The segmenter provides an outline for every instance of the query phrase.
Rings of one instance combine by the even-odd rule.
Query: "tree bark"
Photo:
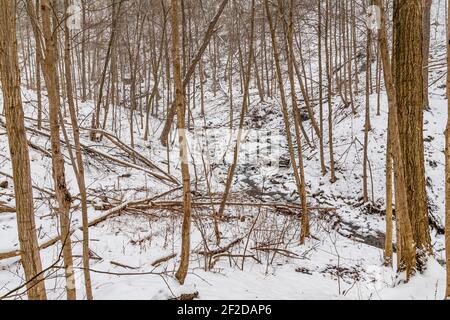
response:
[[[66,284],[67,298],[70,300],[76,300],[76,295],[72,251],[70,235],[70,213],[71,197],[66,184],[64,163],[64,159],[61,152],[60,137],[59,133],[60,129],[59,119],[60,99],[58,90],[57,59],[56,34],[52,27],[52,6],[50,0],[42,0],[41,6],[42,22],[42,27],[39,27],[38,22],[36,18],[34,6],[31,0],[27,0],[27,11],[30,16],[36,41],[40,41],[40,32],[43,32],[45,44],[45,53],[41,54],[44,78],[48,92],[49,108],[49,117],[51,138],[52,166],[52,173],[55,191],[59,208],[58,209],[60,221],[61,238],[66,278]]]
[[[326,15],[325,26],[325,40],[326,62],[326,71],[328,87],[328,131],[329,145],[330,167],[330,181],[333,183],[337,181],[337,178],[335,174],[334,147],[333,149],[333,117],[332,94],[332,60],[331,47],[328,41],[331,43],[331,38],[330,10],[330,0],[326,0],[326,10],[325,17]]]
[[[310,237],[309,215],[308,210],[307,196],[305,178],[302,144],[300,132],[301,120],[298,112],[297,97],[295,92],[294,69],[295,61],[293,44],[294,4],[294,0],[290,0],[289,5],[289,21],[287,28],[286,50],[288,58],[288,70],[290,86],[290,91],[292,106],[294,117],[295,130],[297,143],[299,163],[300,189],[300,196],[302,211],[301,220],[302,226],[300,238],[300,244],[303,245],[308,237]],[[307,90],[305,96],[307,96]]]
[[[180,284],[184,284],[189,265],[190,247],[191,210],[191,199],[190,180],[189,165],[187,153],[187,140],[185,125],[185,103],[184,88],[181,73],[179,38],[179,5],[178,0],[171,0],[172,8],[172,53],[175,88],[175,102],[177,113],[177,125],[178,129],[181,167],[183,183],[183,205],[184,211],[182,229],[182,245],[180,265],[175,275]]]
[[[184,78],[183,85],[183,95],[185,89],[188,85],[193,74],[194,74],[196,67],[199,62],[211,39],[211,38],[215,32],[215,27],[229,0],[223,0],[215,16],[209,25],[202,43],[202,45],[199,49],[196,55],[192,61]],[[177,107],[175,102],[168,107],[167,118],[162,132],[160,138],[161,142],[165,147],[168,141],[168,138]]]
[[[88,215],[87,208],[87,197],[84,173],[84,165],[81,151],[80,140],[80,133],[74,101],[73,87],[72,82],[72,67],[71,60],[70,31],[66,23],[64,26],[65,41],[64,52],[65,75],[66,85],[67,97],[73,132],[73,136],[75,144],[76,158],[76,166],[74,162],[74,169],[79,189],[81,201],[83,232],[83,268],[85,284],[86,296],[89,301],[93,299],[90,271],[89,239]],[[69,7],[69,0],[64,0],[64,6],[66,14],[67,14]]]
[[[384,8],[383,0],[374,0],[374,5],[377,5],[381,10],[381,28],[379,31],[379,40],[381,57],[383,65],[385,85],[388,97],[388,102],[392,148],[392,155],[394,163],[395,196],[396,206],[397,228],[399,232],[397,234],[398,244],[397,253],[399,272],[404,268],[406,272],[407,279],[411,278],[414,274],[416,269],[415,245],[413,241],[412,229],[409,218],[408,209],[408,200],[403,157],[400,141],[400,131],[398,126],[397,101],[396,90],[393,80],[391,63],[387,43],[386,18]]]
[[[431,19],[431,12],[432,0],[423,0],[423,11],[424,9],[423,16],[423,78],[424,104],[423,102],[424,109],[429,109],[429,71],[428,64],[429,66],[430,46]]]
[[[393,209],[392,204],[393,200],[392,193],[392,159],[391,152],[392,154],[391,145],[392,145],[391,138],[391,122],[388,118],[387,140],[386,147],[386,181],[385,185],[386,189],[386,235],[385,240],[384,261],[385,265],[392,267],[393,253]]]
[[[418,255],[425,258],[427,254],[431,252],[431,240],[429,230],[427,197],[426,193],[423,136],[423,103],[424,99],[423,80],[423,71],[416,66],[423,66],[423,5],[422,0],[397,0],[397,4],[394,10],[394,40],[395,80],[397,108],[401,147],[402,149],[408,200],[408,211],[412,229],[414,241],[417,247]],[[422,262],[418,260],[420,268]]]
[[[249,89],[252,71],[252,65],[254,62],[253,55],[254,57],[254,49],[253,51],[254,43],[254,21],[255,5],[254,0],[252,0],[252,15],[251,20],[250,35],[249,54],[247,62],[247,67],[244,82],[244,91],[238,131],[236,139],[236,143],[234,148],[233,157],[233,161],[228,171],[226,183],[224,193],[219,209],[218,215],[222,218],[224,211],[225,207],[233,181],[234,176],[236,167],[237,167],[239,151],[242,138],[242,134],[244,126],[245,116],[248,105]]]
[[[2,86],[7,132],[13,170],[14,189],[16,198],[16,216],[20,248],[21,259],[27,285],[27,292],[29,300],[46,300],[46,295],[41,262],[35,226],[34,210],[30,164],[27,139],[25,129],[20,86],[20,72],[18,58],[16,32],[16,0],[0,0],[0,52],[0,75]]]
[[[279,53],[278,44],[276,39],[275,26],[269,4],[268,0],[264,0],[265,9],[269,26],[272,44],[273,53],[275,61],[276,70],[278,84],[280,92],[281,105],[281,109],[283,116],[284,123],[284,127],[286,134],[291,164],[297,188],[298,193],[300,197],[306,196],[302,190],[302,184],[301,179],[297,165],[295,157],[292,135],[289,120],[289,115],[288,111],[286,98],[281,66]],[[304,243],[306,237],[309,236],[309,227],[305,220],[305,224],[301,234],[301,238],[300,242]],[[307,211],[302,213],[306,216]]]
[[[446,292],[445,297],[450,300],[450,118],[448,118],[445,135],[446,139],[445,152],[446,156],[445,189],[445,237],[446,259],[446,272],[447,270]],[[448,15],[447,28],[447,82],[446,80],[447,88],[447,103],[448,115],[450,115],[450,47],[450,15]],[[447,8],[450,8],[450,0],[448,0],[448,4]]]

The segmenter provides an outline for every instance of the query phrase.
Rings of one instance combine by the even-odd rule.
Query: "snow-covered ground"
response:
[[[439,299],[443,297],[445,281],[444,256],[444,240],[434,227],[431,231],[434,253],[426,271],[405,284],[395,271],[383,266],[385,175],[385,160],[387,112],[386,95],[381,92],[381,115],[376,115],[377,93],[371,95],[371,126],[369,145],[370,174],[369,195],[378,211],[370,213],[362,203],[362,145],[364,134],[364,97],[360,94],[356,97],[359,113],[353,116],[350,109],[335,103],[334,140],[338,182],[331,184],[321,173],[318,149],[309,149],[304,141],[305,170],[309,205],[313,207],[335,207],[333,211],[311,211],[311,232],[313,236],[304,246],[299,246],[300,224],[295,215],[271,209],[236,206],[227,208],[226,215],[235,217],[219,224],[223,247],[238,239],[243,239],[212,263],[200,251],[216,249],[210,208],[194,210],[191,240],[191,262],[186,284],[181,287],[173,277],[180,258],[173,258],[153,268],[152,262],[180,251],[181,212],[157,210],[128,210],[90,228],[92,258],[91,262],[94,297],[98,299],[165,299],[197,291],[200,299]],[[98,205],[114,206],[129,200],[152,197],[172,189],[173,185],[163,184],[138,168],[128,168],[89,152],[84,152],[89,200],[89,217],[90,221],[104,214]],[[443,225],[444,193],[444,130],[447,119],[444,69],[432,68],[430,78],[431,88],[430,111],[425,111],[425,154],[430,212],[438,225]],[[298,198],[291,169],[283,168],[274,171],[254,162],[247,164],[242,156],[234,181],[231,199],[245,201],[296,202]],[[277,99],[260,103],[256,89],[252,89],[249,115],[246,120],[246,128],[258,132],[262,130],[275,132],[284,127]],[[58,235],[58,222],[52,208],[56,205],[46,194],[35,189],[36,223],[40,244]],[[144,141],[142,128],[136,129],[136,150],[167,171],[167,152],[158,142],[161,121],[153,117],[150,141]],[[207,91],[205,124],[209,127],[223,130],[229,126],[229,104],[224,93],[219,90],[216,97]],[[35,148],[30,148],[33,185],[52,191],[51,159]],[[0,297],[23,283],[23,272],[18,257],[0,261]],[[223,147],[220,153],[212,151],[213,159],[205,159],[212,194],[222,192],[229,164],[222,161]],[[14,213],[0,213],[0,253],[18,250],[16,221]],[[209,200],[202,158],[195,157],[195,167],[191,162],[191,174],[197,199]],[[63,271],[51,268],[46,274],[46,287],[50,299],[65,299]],[[105,139],[97,143],[89,141],[89,131],[82,131],[82,143],[123,161],[132,162],[129,156]],[[78,230],[73,235],[77,287],[79,298],[84,298],[81,252],[82,233]],[[445,52],[444,27],[432,27],[432,61],[442,59]],[[26,125],[36,129],[36,98],[34,91],[23,89],[24,106],[28,117]],[[0,172],[11,173],[7,138],[4,127],[0,126]],[[57,261],[61,247],[58,243],[40,251],[45,269]],[[0,175],[0,181],[8,181],[8,187],[0,190],[0,202],[14,207],[13,181]],[[66,148],[64,148],[67,178],[73,197],[79,193]],[[79,103],[81,127],[89,127],[93,103]],[[122,128],[119,139],[129,144],[128,109],[122,109],[120,121]],[[49,138],[29,130],[28,137],[32,143],[46,150],[50,148]],[[178,149],[175,145],[170,153],[170,172],[179,179]],[[81,224],[79,201],[74,200],[72,222],[74,229]],[[241,94],[236,87],[234,117],[238,121]],[[204,126],[198,107],[193,113],[197,126]],[[179,199],[180,191],[169,194],[166,199]],[[255,160],[255,150],[249,153],[249,159]],[[310,132],[310,121],[305,121],[305,128]],[[432,16],[439,14],[435,5]],[[227,153],[229,158],[233,148],[232,144]],[[108,131],[113,130],[108,119]]]

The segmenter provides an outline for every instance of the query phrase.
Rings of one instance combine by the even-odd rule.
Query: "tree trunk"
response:
[[[247,62],[247,67],[244,82],[244,91],[238,131],[236,142],[233,154],[233,161],[228,171],[224,194],[219,209],[218,215],[222,218],[224,211],[225,207],[231,188],[234,176],[236,167],[237,167],[239,151],[241,142],[244,125],[246,110],[248,109],[248,105],[249,89],[252,71],[253,57],[254,53],[253,49],[254,45],[254,22],[255,4],[255,0],[252,0],[252,13],[251,22],[250,37],[249,54]]]
[[[386,266],[392,266],[393,248],[393,243],[392,245],[393,237],[393,214],[392,199],[392,172],[391,139],[391,133],[392,129],[391,126],[391,122],[388,118],[388,124],[386,150],[386,208],[386,232],[385,243],[384,258],[384,262]]]
[[[329,145],[330,167],[330,181],[333,183],[337,181],[335,173],[335,167],[333,141],[333,117],[332,94],[332,58],[331,49],[328,40],[331,44],[331,40],[330,7],[330,0],[326,0],[326,10],[325,17],[326,15],[325,32],[325,40],[326,62],[326,69],[328,88],[328,131]]]
[[[394,10],[394,40],[395,80],[398,121],[405,173],[408,201],[408,209],[414,240],[418,250],[418,255],[424,257],[431,252],[431,242],[429,230],[428,213],[425,179],[423,133],[423,103],[424,99],[423,84],[423,71],[416,66],[423,66],[423,38],[422,34],[423,24],[423,11],[422,0],[397,0],[397,5]],[[420,268],[422,262],[418,260]]]
[[[179,38],[178,7],[179,5],[178,0],[171,0],[172,8],[172,55],[174,71],[175,93],[175,102],[177,109],[177,125],[178,129],[181,167],[183,183],[183,204],[184,210],[182,230],[182,248],[180,265],[175,276],[181,284],[184,284],[189,265],[190,247],[191,210],[191,197],[190,182],[189,165],[187,153],[187,140],[185,125],[185,103],[184,88],[181,73]]]
[[[283,116],[284,124],[290,157],[291,165],[293,172],[297,188],[297,191],[300,197],[306,196],[302,190],[302,184],[295,157],[293,142],[289,120],[289,115],[288,111],[282,72],[279,53],[278,44],[276,38],[276,32],[268,0],[264,0],[265,9],[269,26],[272,43],[273,55],[274,55],[278,85],[279,86],[281,103],[281,109]],[[305,220],[305,228],[302,232],[301,237],[302,244],[307,236],[309,236],[309,228]],[[307,212],[302,212],[303,216],[307,214]]]
[[[113,1],[112,13],[113,21],[111,27],[111,34],[105,59],[103,70],[101,75],[101,79],[98,93],[96,106],[95,111],[92,118],[92,129],[99,129],[100,125],[100,109],[101,103],[103,99],[103,90],[106,78],[106,74],[108,67],[114,43],[117,26],[117,22],[119,17],[122,4],[123,0],[120,0],[117,6],[117,12],[116,9],[116,3],[117,2]],[[92,130],[90,135],[91,141],[95,141],[97,139],[95,130]]]
[[[65,43],[64,54],[65,74],[67,97],[75,145],[76,157],[76,166],[74,163],[74,169],[79,189],[81,200],[83,239],[83,264],[85,285],[86,295],[88,300],[92,300],[93,298],[90,274],[89,251],[89,237],[87,203],[87,197],[84,173],[84,165],[82,156],[79,136],[80,135],[77,116],[74,101],[72,82],[72,70],[71,59],[70,32],[67,24],[64,24]],[[67,14],[69,7],[69,0],[64,0],[64,9]]]
[[[288,58],[288,70],[290,86],[290,91],[294,120],[298,152],[299,164],[300,188],[300,197],[302,210],[301,215],[302,228],[300,238],[300,244],[303,245],[308,237],[310,237],[309,215],[308,210],[305,176],[303,158],[302,142],[300,132],[301,121],[298,110],[297,97],[295,92],[294,69],[294,60],[293,37],[293,27],[294,19],[293,15],[294,9],[294,0],[290,0],[289,5],[289,23],[287,26],[286,50]],[[305,95],[307,97],[307,90]]]
[[[365,123],[364,130],[363,163],[363,202],[366,203],[369,201],[368,192],[368,148],[370,124],[370,74],[369,70],[371,69],[371,54],[372,34],[370,29],[368,27],[367,32],[366,59],[366,78],[365,101]]]
[[[447,278],[446,285],[446,299],[450,299],[450,118],[448,118],[445,136],[446,136],[446,145],[445,152],[446,156],[445,191],[445,235],[446,261]],[[447,93],[448,115],[450,115],[450,48],[450,15],[448,15],[447,28]],[[450,0],[448,0],[448,8],[450,8]]]
[[[319,76],[318,74],[319,82],[319,117],[320,133],[319,137],[320,159],[322,175],[325,176],[327,173],[324,157],[324,132],[323,127],[324,129],[323,118],[323,79],[322,56],[322,13],[321,6],[322,0],[318,0],[318,60]]]
[[[48,92],[49,108],[49,117],[51,137],[52,169],[52,173],[55,191],[59,208],[58,208],[60,220],[61,238],[66,278],[66,284],[67,298],[70,300],[76,300],[76,295],[72,251],[70,235],[70,211],[71,197],[66,184],[64,163],[64,159],[61,150],[59,130],[60,132],[59,116],[60,104],[58,88],[57,65],[57,42],[55,33],[52,27],[52,6],[49,0],[42,0],[41,6],[42,22],[42,30],[45,42],[45,53],[41,62],[43,68],[44,78]],[[31,19],[33,24],[38,23],[35,18],[33,5],[31,0],[27,0],[28,14],[32,15]],[[34,25],[33,29],[35,36],[35,40],[39,39],[39,27]]]
[[[408,209],[408,200],[403,157],[400,141],[400,131],[398,126],[397,101],[396,91],[393,80],[391,62],[389,56],[387,41],[386,20],[384,9],[383,0],[374,0],[373,3],[381,8],[381,28],[379,31],[379,40],[382,63],[383,63],[384,77],[388,99],[392,148],[392,155],[394,163],[395,196],[396,206],[397,228],[399,232],[397,234],[398,244],[397,253],[398,265],[401,267],[399,271],[405,268],[407,279],[414,275],[416,268],[415,245],[413,241],[412,229],[409,218]]]
[[[430,44],[431,20],[431,10],[432,0],[423,0],[423,60],[423,87],[424,97],[423,95],[424,101],[424,109],[429,109],[429,80],[428,82],[429,76],[429,71],[428,64],[429,66]]]
[[[16,0],[0,0],[0,52],[0,74],[2,86],[7,132],[12,164],[16,207],[16,215],[22,265],[24,270],[28,296],[29,300],[46,300],[46,294],[38,243],[35,226],[32,186],[29,153],[24,121],[20,88],[20,72],[18,58],[16,32]]]
[[[223,0],[215,16],[209,25],[205,35],[202,42],[202,45],[199,49],[196,55],[192,61],[184,78],[183,85],[183,95],[185,89],[188,85],[197,65],[198,64],[212,37],[215,32],[215,27],[227,4],[230,0]],[[167,115],[166,121],[162,132],[160,138],[161,142],[165,147],[168,141],[168,138],[172,124],[177,108],[175,103],[170,105],[168,110]]]

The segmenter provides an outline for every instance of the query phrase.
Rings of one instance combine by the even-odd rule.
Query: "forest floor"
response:
[[[438,263],[444,260],[443,237],[436,228],[432,229],[435,258],[431,259],[427,270],[405,285],[391,269],[382,266],[385,225],[384,211],[386,104],[382,102],[381,115],[376,117],[376,107],[372,109],[369,156],[371,171],[370,193],[373,206],[362,204],[362,164],[363,116],[354,116],[345,108],[335,121],[335,148],[338,181],[333,184],[321,175],[317,152],[305,147],[305,166],[309,206],[322,208],[335,207],[333,211],[311,211],[311,237],[304,246],[299,246],[299,221],[294,212],[278,209],[236,206],[227,208],[226,215],[235,217],[219,224],[223,246],[242,239],[220,255],[206,257],[201,251],[216,250],[210,208],[196,209],[192,227],[192,258],[186,285],[181,288],[172,276],[179,261],[176,257],[153,267],[152,262],[180,251],[181,210],[129,209],[90,228],[92,257],[91,263],[94,294],[97,299],[166,299],[185,293],[198,292],[201,299],[357,299],[439,299],[445,282],[444,268]],[[91,152],[85,152],[86,174],[90,204],[89,213],[90,221],[105,214],[105,210],[132,199],[145,199],[173,189],[174,185],[166,185],[137,169],[122,166]],[[276,170],[255,164],[239,166],[230,202],[265,202],[292,203],[298,199],[289,167]],[[445,102],[437,93],[431,101],[431,110],[425,113],[426,160],[430,211],[438,225],[442,226],[443,216],[444,173],[443,132],[446,123]],[[30,148],[33,184],[48,191],[52,189],[50,158],[45,154],[49,149],[49,138],[36,132],[29,132],[29,139],[36,148]],[[43,192],[35,189],[37,226],[40,244],[58,236],[58,223],[52,208],[56,204]],[[22,272],[18,257],[0,261],[0,296],[22,283]],[[1,213],[0,218],[0,253],[18,249],[15,213]],[[94,149],[131,163],[130,157],[105,139],[99,143],[89,142],[88,131],[82,133],[82,143]],[[153,147],[158,142],[156,138],[151,142],[137,141],[136,150],[164,168],[164,152]],[[64,297],[64,279],[61,271],[51,271],[46,281],[49,297],[56,299]],[[210,180],[211,189],[219,195],[228,165],[217,163]],[[6,135],[0,135],[0,160],[2,173],[11,173]],[[57,244],[41,251],[44,268],[58,260],[61,245]],[[13,181],[2,177],[1,181],[8,181],[8,186],[0,190],[0,202],[14,208]],[[203,171],[197,168],[199,177],[195,201],[208,201]],[[73,234],[76,267],[81,268],[81,230]],[[65,147],[67,179],[75,196],[78,189]],[[275,112],[273,119],[266,115],[260,117],[269,123],[263,127],[281,127]],[[35,97],[33,92],[24,90],[25,106],[33,106]],[[80,226],[81,220],[75,200],[72,220],[73,226]],[[177,149],[172,152],[172,171],[177,177]],[[77,287],[83,292],[83,272],[77,268]],[[260,113],[275,107],[268,104],[254,104]],[[178,199],[181,191],[174,191],[164,199]],[[27,127],[36,128],[35,121],[27,120]],[[80,104],[82,111],[93,107]],[[217,124],[225,121],[216,116]],[[376,94],[370,98],[376,101]]]
[[[334,104],[334,140],[338,182],[331,184],[321,173],[318,149],[312,149],[303,141],[309,207],[335,209],[311,211],[311,237],[304,246],[299,245],[300,223],[294,209],[236,205],[227,207],[225,215],[229,218],[219,223],[222,250],[216,246],[211,207],[195,208],[191,236],[191,260],[186,285],[180,286],[173,276],[179,261],[180,243],[182,209],[178,206],[152,208],[136,205],[127,207],[90,227],[91,270],[94,298],[99,299],[170,299],[188,293],[198,292],[199,299],[441,299],[445,284],[443,224],[444,209],[444,129],[447,121],[444,78],[445,69],[435,68],[430,71],[430,110],[425,112],[424,134],[427,188],[432,226],[431,231],[434,254],[430,259],[427,270],[407,283],[391,269],[383,266],[386,132],[387,120],[386,95],[381,93],[380,115],[377,115],[377,93],[371,94],[371,129],[369,139],[369,197],[372,205],[362,203],[362,161],[364,134],[364,102],[363,91],[356,97],[357,115],[336,100]],[[90,142],[88,130],[81,131],[89,204],[89,221],[105,216],[108,210],[129,201],[147,199],[171,191],[157,201],[179,200],[181,192],[173,182],[163,182],[152,175],[167,171],[167,153],[158,140],[162,119],[152,117],[150,140],[144,142],[139,113],[135,120],[135,148],[140,157],[131,155],[104,137],[100,142]],[[194,110],[195,128],[206,127],[209,141],[215,136],[219,142],[214,146],[208,146],[209,154],[203,158],[193,153],[195,168],[191,164],[191,174],[194,187],[194,202],[220,201],[234,144],[228,138],[229,104],[223,84],[215,97],[209,90],[206,95],[206,120],[201,119],[199,107]],[[253,147],[254,140],[243,145],[240,159],[229,202],[299,203],[291,168],[285,163],[279,168],[267,165],[268,143]],[[49,133],[47,122],[39,133],[36,124],[36,93],[23,88],[23,99],[26,112],[35,202],[37,231],[40,244],[58,236],[58,225],[54,208],[57,204],[50,198],[52,187]],[[272,134],[271,143],[278,136],[284,137],[282,117],[276,100],[260,102],[256,90],[251,90],[251,106],[245,121],[250,136]],[[15,207],[13,181],[3,175],[12,173],[3,115],[0,118],[0,184],[0,204]],[[23,271],[18,257],[0,260],[0,298],[23,283]],[[72,210],[73,240],[79,298],[84,298],[82,263],[82,239],[79,200],[75,199]],[[0,254],[18,250],[17,227],[14,213],[0,213]],[[63,270],[54,268],[46,272],[46,287],[50,299],[65,299]],[[107,122],[107,131],[119,136],[125,144],[130,145],[128,109],[121,109],[118,121],[121,127],[112,128],[110,116]],[[40,251],[44,268],[63,262],[59,260],[61,245],[57,243]],[[90,125],[93,103],[78,103],[81,126],[87,129]],[[73,196],[77,195],[78,189],[68,153],[64,146],[67,179]],[[170,152],[170,173],[180,180],[177,145]],[[434,37],[432,59],[439,62],[445,49],[440,35]],[[285,159],[288,151],[282,142],[281,147],[270,151]],[[234,103],[234,124],[238,121],[240,103]],[[13,299],[23,298],[23,288],[7,297]],[[66,128],[71,136],[70,119],[66,117]],[[310,121],[304,121],[305,129],[311,134]],[[236,87],[235,100],[240,102],[241,95]],[[157,165],[161,170],[155,169],[146,159]],[[172,257],[158,263],[154,263],[164,257]],[[191,143],[191,151],[199,146]],[[326,147],[326,164],[329,159]]]

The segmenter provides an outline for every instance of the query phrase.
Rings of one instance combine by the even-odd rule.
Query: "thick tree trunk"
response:
[[[16,32],[16,0],[0,0],[0,56],[0,75],[2,87],[7,131],[12,164],[16,207],[16,214],[22,266],[24,270],[28,296],[30,300],[46,299],[46,294],[43,276],[35,225],[30,163],[27,139],[25,129],[20,88],[20,72],[18,60]]]
[[[423,71],[416,66],[423,66],[423,38],[422,34],[423,20],[423,7],[422,0],[398,0],[397,6],[394,11],[394,36],[395,84],[401,147],[402,149],[408,200],[408,210],[414,239],[419,255],[424,257],[431,252],[431,242],[429,230],[427,198],[426,193],[423,136],[423,103],[424,99],[423,80]]]
[[[89,251],[89,237],[87,203],[87,197],[84,173],[84,165],[82,156],[79,136],[80,135],[77,116],[75,108],[72,81],[72,68],[71,59],[70,32],[66,23],[64,29],[65,39],[64,56],[65,74],[67,97],[75,145],[76,157],[76,166],[74,162],[74,168],[80,194],[81,201],[83,232],[83,264],[85,285],[86,295],[88,300],[92,300],[93,298],[90,274]],[[69,0],[64,0],[64,4],[65,12],[68,12],[69,4]]]

